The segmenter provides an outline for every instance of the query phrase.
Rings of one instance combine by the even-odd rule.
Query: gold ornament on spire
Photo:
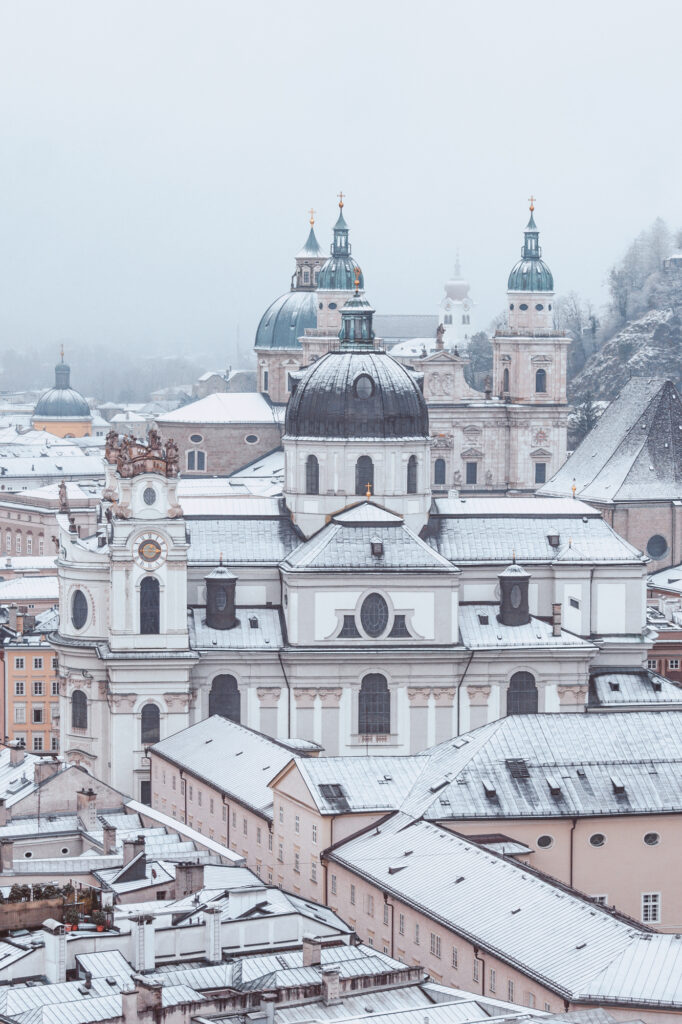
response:
[[[360,279],[361,269],[357,265],[355,273],[355,281],[354,281],[356,293],[359,291],[360,283]]]
[[[529,207],[531,214],[534,210],[536,206],[534,205],[536,201],[535,197],[531,194],[531,197],[529,197],[529,201],[530,207]]]
[[[368,480],[366,490],[366,499],[370,499],[372,495],[371,484]]]
[[[341,208],[342,209],[344,205],[343,201],[344,197],[344,194],[341,190],[338,195],[339,201],[339,208]]]
[[[63,342],[60,347],[60,351],[61,361],[63,364],[64,360],[64,347]]]
[[[314,219],[316,211],[312,208],[309,210],[310,222],[309,220],[311,227],[313,226],[315,221]]]

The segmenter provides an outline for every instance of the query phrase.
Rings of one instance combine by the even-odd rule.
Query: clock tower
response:
[[[191,668],[197,659],[190,650],[187,623],[187,540],[183,513],[177,501],[178,449],[171,439],[163,445],[157,431],[150,431],[148,444],[110,432],[106,444],[107,479],[100,523],[94,536],[80,536],[67,514],[59,517],[60,628],[53,641],[58,650],[61,681],[60,722],[61,748],[68,760],[84,764],[99,777],[128,793],[133,778],[133,798],[147,800],[149,796],[148,746],[189,724]]]

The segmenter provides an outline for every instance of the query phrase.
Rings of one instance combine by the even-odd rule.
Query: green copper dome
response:
[[[339,202],[340,212],[334,228],[334,235],[331,250],[331,254],[322,267],[318,277],[318,290],[333,290],[354,291],[357,276],[360,289],[364,289],[364,279],[361,271],[356,261],[352,258],[348,235],[350,231],[343,215],[343,203]]]
[[[513,267],[508,280],[508,291],[549,292],[554,290],[553,276],[550,270],[541,258],[542,252],[539,242],[539,231],[535,223],[533,215],[533,206],[531,206],[531,215],[524,233],[524,244],[521,251],[521,260]]]

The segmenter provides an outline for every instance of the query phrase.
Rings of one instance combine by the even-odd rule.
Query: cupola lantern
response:
[[[521,566],[514,562],[497,575],[500,582],[500,601],[499,620],[501,624],[509,626],[523,625],[530,622],[529,601],[529,588],[530,574]]]
[[[237,577],[224,566],[221,559],[220,565],[205,577],[206,583],[206,625],[210,628],[221,630],[228,630],[233,628],[239,623],[236,617],[235,594]]]

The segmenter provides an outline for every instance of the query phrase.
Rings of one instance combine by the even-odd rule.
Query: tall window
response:
[[[319,465],[317,457],[311,454],[306,461],[306,494],[313,495],[319,494]]]
[[[407,466],[407,494],[417,494],[417,460],[415,455],[410,455]]]
[[[187,452],[187,467],[188,471],[204,472],[206,468],[206,457],[205,452],[192,450]]]
[[[434,485],[445,485],[446,479],[446,464],[444,459],[440,458],[435,460],[434,467]]]
[[[472,485],[477,483],[477,462],[466,462],[466,484]]]
[[[533,674],[526,672],[517,672],[511,678],[507,692],[507,715],[538,713],[538,692]]]
[[[147,576],[142,581],[140,589],[140,634],[158,634],[160,630],[160,607],[159,584],[158,579],[152,576]]]
[[[158,706],[149,702],[141,708],[141,741],[142,745],[147,745],[159,742],[160,738],[160,714]]]
[[[363,455],[356,461],[355,478],[355,493],[358,495],[366,495],[368,483],[373,494],[374,492],[374,469],[372,461],[369,456]]]
[[[83,729],[87,729],[87,699],[85,693],[80,690],[74,690],[71,697],[71,722],[72,728]]]
[[[374,672],[364,677],[361,685],[359,697],[359,734],[390,734],[390,694],[385,676]]]
[[[546,463],[542,462],[535,462],[535,483],[546,483]]]
[[[547,375],[545,369],[537,369],[535,376],[535,389],[536,393],[546,393],[547,389]]]
[[[209,695],[209,716],[218,715],[240,724],[240,694],[237,681],[233,675],[219,675],[213,681]]]
[[[660,908],[661,904],[660,893],[646,893],[642,895],[642,921],[645,923],[656,923],[660,922]]]
[[[505,367],[503,374],[503,389],[504,393],[509,393],[510,389],[510,377],[509,368]]]
[[[263,370],[263,391],[268,393],[269,387],[269,374],[268,370]]]

